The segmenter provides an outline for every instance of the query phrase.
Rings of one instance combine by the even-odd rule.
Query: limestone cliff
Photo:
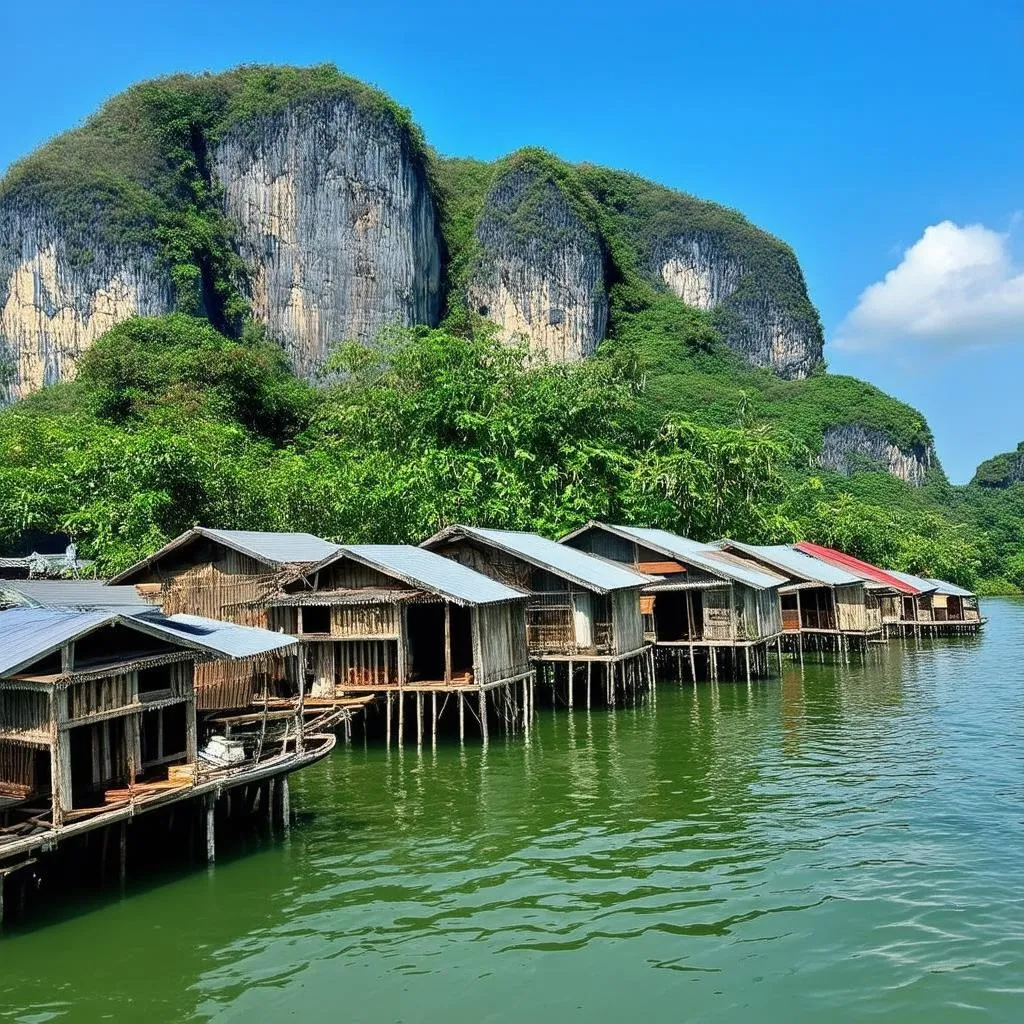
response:
[[[0,403],[14,399],[47,384],[72,377],[78,358],[94,339],[119,321],[136,314],[155,315],[172,309],[173,294],[169,277],[158,266],[154,247],[142,245],[109,245],[93,236],[84,250],[74,228],[61,223],[49,209],[12,194],[0,202]]]
[[[508,338],[524,338],[533,353],[542,353],[552,362],[572,362],[591,354],[604,336],[608,317],[608,301],[604,278],[604,256],[600,236],[575,207],[556,180],[527,162],[500,174],[490,188],[474,230],[475,254],[466,292],[469,307],[498,324]]]
[[[330,343],[345,340],[372,342],[383,326],[438,322],[441,261],[438,226],[424,166],[394,122],[339,95],[291,105],[282,111],[237,126],[226,132],[211,154],[211,170],[222,191],[226,214],[236,226],[237,244],[248,270],[253,311],[289,352],[296,370],[305,376],[317,370]]]
[[[768,368],[788,379],[803,379],[822,362],[823,340],[820,324],[807,299],[802,277],[796,261],[781,248],[773,254],[772,274],[765,272],[759,252],[730,243],[728,236],[706,230],[682,232],[659,239],[652,248],[650,272],[685,303],[714,313],[714,322],[725,342],[757,366]],[[790,290],[796,290],[795,302],[788,302]],[[786,289],[778,287],[785,280]]]
[[[1013,452],[1002,453],[981,463],[977,468],[971,483],[982,487],[1002,489],[1024,482],[1024,442],[1021,442]]]
[[[849,476],[856,471],[866,469],[880,469],[915,486],[921,485],[934,462],[934,452],[931,445],[916,445],[901,447],[885,431],[855,423],[830,427],[824,432],[822,448],[817,463],[823,468]]]

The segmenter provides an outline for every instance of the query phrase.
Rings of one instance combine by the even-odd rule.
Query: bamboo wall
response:
[[[477,610],[476,621],[477,641],[474,646],[478,663],[475,668],[478,683],[484,685],[513,677],[529,671],[530,663],[526,629],[525,602],[519,601],[480,606]]]
[[[631,588],[612,592],[610,599],[612,611],[612,627],[611,646],[615,653],[629,653],[640,649],[644,644],[643,620],[640,612],[639,591]]]
[[[10,689],[0,688],[0,731],[9,737],[13,735],[49,732],[49,700],[46,692],[26,689]]]

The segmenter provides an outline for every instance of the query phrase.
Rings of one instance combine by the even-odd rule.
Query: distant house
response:
[[[133,586],[167,614],[186,613],[287,633],[289,621],[270,607],[269,598],[277,593],[283,580],[315,565],[338,550],[338,545],[309,534],[224,530],[196,526],[108,581],[112,587]],[[278,657],[241,665],[201,665],[196,674],[197,705],[204,710],[240,710],[263,698],[298,699],[301,669],[292,653],[286,658]]]
[[[903,616],[903,605],[906,598],[918,595],[921,591],[898,576],[861,559],[833,548],[808,542],[801,542],[794,545],[797,550],[848,571],[862,579],[870,595],[878,599],[883,629],[886,633],[898,626]]]
[[[981,616],[977,595],[966,589],[942,580],[919,577],[908,573],[891,570],[892,574],[916,590],[914,596],[904,597],[900,624],[903,632],[910,635],[921,634],[937,635],[979,631],[985,620]]]
[[[0,580],[58,579],[92,577],[95,573],[95,566],[92,561],[80,559],[73,545],[69,545],[65,552],[54,554],[42,554],[35,552],[25,556],[0,557]]]
[[[769,671],[768,647],[778,643],[782,630],[779,588],[789,582],[786,577],[733,557],[715,546],[703,544],[663,530],[592,522],[564,537],[562,543],[603,558],[615,560],[655,579],[644,587],[641,598],[647,637],[655,643],[663,659],[682,673],[682,660],[685,655],[692,678],[698,678],[697,655],[702,659],[701,671],[714,678],[725,672],[756,674]],[[737,661],[736,653],[743,652],[742,665]]]
[[[405,696],[415,698],[418,743],[424,738],[423,698],[430,695],[432,734],[436,739],[439,694],[444,708],[450,695],[458,713],[460,735],[464,735],[464,700],[474,694],[482,734],[487,737],[488,695],[499,690],[501,699],[490,701],[490,712],[512,728],[520,721],[528,728],[534,674],[526,642],[525,593],[415,545],[343,545],[319,563],[292,574],[266,602],[276,618],[304,641],[312,698],[340,698],[353,694],[385,695],[388,743],[392,733],[392,703],[397,701],[398,739],[403,740]]]
[[[806,646],[822,650],[830,648],[842,650],[852,643],[862,648],[867,640],[882,635],[882,621],[880,600],[874,590],[860,576],[787,545],[750,545],[731,540],[718,541],[719,548],[739,559],[788,576],[788,584],[780,588],[784,634],[794,638],[800,651]]]
[[[567,702],[573,703],[576,669],[585,666],[587,698],[589,702],[594,665],[601,672],[600,691],[611,704],[615,701],[617,688],[630,689],[653,682],[652,647],[645,641],[640,608],[640,591],[651,579],[604,559],[597,558],[533,533],[453,525],[426,540],[421,546],[474,569],[529,595],[526,611],[528,649],[532,659],[542,667],[546,679],[556,685],[565,684]]]

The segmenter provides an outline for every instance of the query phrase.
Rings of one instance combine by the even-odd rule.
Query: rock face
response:
[[[492,186],[475,229],[477,252],[467,289],[467,301],[471,309],[499,324],[507,338],[524,337],[533,353],[543,353],[551,362],[572,362],[591,354],[604,336],[608,317],[608,299],[605,287],[603,248],[598,233],[585,223],[556,183],[531,166],[518,167],[501,176]]]
[[[808,302],[801,272],[792,255],[781,249],[772,253],[774,262],[787,265],[774,268],[795,293],[791,305],[779,294],[778,281],[768,281],[763,268],[731,248],[722,238],[710,232],[696,231],[663,239],[653,249],[651,273],[687,304],[714,313],[715,322],[725,342],[757,366],[768,368],[788,379],[804,379],[822,361],[823,339],[820,324]]]
[[[440,312],[440,247],[437,220],[424,169],[398,127],[387,118],[362,109],[345,97],[332,97],[298,104],[230,130],[212,152],[211,171],[223,190],[226,213],[236,223],[238,247],[249,271],[253,311],[285,346],[298,373],[309,375],[318,368],[331,343],[347,340],[373,341],[381,328],[392,324],[437,323]]]
[[[173,290],[168,276],[157,267],[155,251],[151,248],[114,246],[90,238],[88,252],[72,242],[70,235],[47,210],[9,194],[0,205],[0,402],[16,399],[47,384],[71,378],[80,355],[108,328],[133,315],[158,315],[173,308]]]
[[[871,468],[882,469],[894,476],[915,486],[922,485],[926,472],[933,465],[934,454],[930,446],[917,445],[908,450],[900,447],[883,431],[858,424],[848,424],[830,428],[825,431],[821,453],[817,463],[823,468],[849,476],[858,469]]]

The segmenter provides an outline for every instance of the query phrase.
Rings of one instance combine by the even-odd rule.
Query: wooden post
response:
[[[592,661],[588,660],[587,663],[586,699],[586,705],[588,712],[591,708],[591,693],[592,671]]]
[[[397,744],[400,748],[404,746],[404,691],[400,688],[397,695],[398,703],[398,740]]]
[[[479,692],[478,702],[481,732],[484,746],[488,745],[488,734],[487,711],[486,691],[481,688]]]
[[[207,862],[211,864],[215,863],[215,798],[213,794],[209,794],[206,799],[206,850]]]
[[[446,686],[450,686],[452,675],[451,652],[451,629],[450,604],[445,601],[444,630],[444,642],[445,646],[444,659],[444,680]]]
[[[282,824],[286,832],[290,830],[290,792],[288,775],[284,775],[281,780],[280,787],[281,812]]]
[[[390,690],[386,692],[386,746],[389,750],[391,745],[392,719],[392,699],[393,695]]]
[[[422,692],[417,691],[416,696],[417,732],[417,748],[422,749],[423,731],[423,696]]]
[[[465,694],[460,690],[457,695],[458,699],[459,738],[460,744],[464,743],[465,733]]]
[[[573,708],[574,699],[573,690],[574,663],[571,659],[568,663],[568,706],[570,710]]]
[[[436,751],[437,743],[437,726],[438,728],[437,696],[436,692],[432,692],[431,696],[432,708],[432,748]]]

